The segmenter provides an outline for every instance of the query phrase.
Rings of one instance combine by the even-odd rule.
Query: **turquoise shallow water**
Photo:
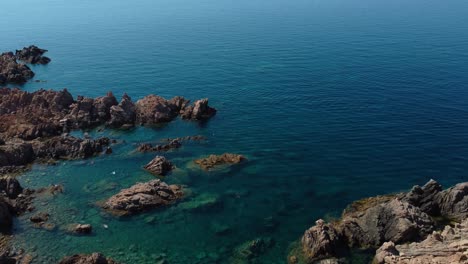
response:
[[[203,125],[179,120],[159,128],[141,128],[128,132],[106,131],[102,134],[127,141],[116,146],[112,155],[84,161],[65,162],[53,167],[37,166],[19,178],[23,185],[34,188],[59,183],[65,185],[65,193],[54,198],[44,197],[38,200],[37,207],[51,211],[52,221],[62,227],[71,222],[91,223],[95,228],[94,236],[87,237],[67,236],[59,229],[53,232],[34,229],[27,223],[28,214],[17,221],[15,243],[39,255],[37,263],[53,262],[68,253],[100,251],[125,263],[153,263],[158,254],[166,254],[170,263],[226,263],[232,249],[245,241],[261,237],[271,237],[277,243],[258,259],[258,263],[284,263],[288,245],[299,237],[318,217],[336,217],[350,201],[367,196],[404,190],[433,178],[447,186],[467,179],[468,159],[468,63],[468,24],[466,18],[468,2],[459,0],[448,1],[304,0],[291,1],[281,0],[213,0],[99,1],[17,0],[2,4],[3,13],[0,17],[1,50],[12,50],[31,44],[48,49],[53,62],[47,66],[33,66],[37,79],[47,83],[30,82],[20,88],[30,91],[45,88],[61,89],[67,87],[74,95],[99,96],[111,89],[118,96],[126,92],[135,100],[151,92],[167,97],[182,95],[190,99],[210,97],[210,104],[218,109],[218,115]],[[164,181],[189,185],[195,196],[202,194],[218,198],[221,205],[209,211],[191,213],[179,205],[128,219],[117,220],[101,213],[95,203],[136,182],[153,178],[140,168],[154,156],[133,153],[134,143],[187,135],[205,135],[208,141],[186,143],[182,149],[166,154],[179,168]],[[246,165],[229,170],[207,173],[198,170],[189,162],[196,157],[225,152],[245,154],[250,159]],[[216,231],[229,226],[231,232],[217,236]]]

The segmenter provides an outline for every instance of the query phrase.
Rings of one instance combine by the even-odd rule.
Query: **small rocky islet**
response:
[[[127,129],[141,125],[148,126],[166,123],[178,118],[197,121],[207,120],[216,114],[216,110],[208,105],[208,99],[200,99],[191,104],[189,100],[179,96],[169,99],[154,95],[148,95],[135,102],[125,93],[120,101],[110,92],[101,97],[93,98],[79,96],[75,99],[66,89],[60,91],[46,90],[28,92],[10,88],[0,88],[0,220],[1,232],[7,236],[11,233],[14,217],[29,212],[33,213],[29,220],[34,227],[49,230],[58,230],[47,212],[35,212],[34,199],[40,195],[55,195],[63,191],[61,184],[35,190],[24,188],[12,175],[27,170],[33,162],[52,164],[59,160],[87,159],[99,154],[112,154],[112,146],[116,141],[106,137],[93,139],[89,137],[80,138],[71,135],[70,131],[105,127],[109,129]],[[416,186],[408,192],[367,198],[353,203],[346,208],[339,220],[328,223],[317,219],[316,225],[306,230],[300,241],[294,243],[286,261],[291,264],[298,263],[348,263],[349,253],[356,248],[375,251],[374,263],[427,263],[432,260],[438,263],[468,263],[468,242],[462,238],[468,236],[468,183],[462,183],[445,190],[436,182],[432,180],[423,186]],[[175,205],[183,211],[202,212],[223,206],[217,194],[203,194],[190,198],[188,187],[176,184],[169,185],[160,179],[154,179],[147,182],[139,182],[114,194],[104,201],[96,201],[102,211],[114,217],[128,216],[143,213],[149,210]],[[51,60],[43,55],[46,51],[35,46],[31,46],[15,52],[3,53],[0,57],[0,84],[23,83],[35,76],[27,65],[18,62],[33,64],[47,64]],[[227,263],[256,263],[256,259],[275,245],[275,240],[264,237],[242,243],[228,253]],[[226,153],[219,155],[211,155],[193,160],[204,171],[244,163],[248,159],[240,154]],[[191,136],[182,138],[168,139],[159,144],[143,143],[136,148],[139,153],[164,152],[182,147],[182,142],[205,140],[203,136]],[[7,237],[0,245],[0,263],[29,263],[35,259],[27,252],[9,247]],[[98,253],[65,256],[59,263],[93,264],[118,263]],[[142,168],[159,177],[170,174],[175,165],[163,156],[158,155]],[[86,223],[69,223],[68,227],[57,227],[65,232],[79,236],[92,235],[93,227]],[[218,235],[230,235],[229,226],[217,225]],[[168,263],[163,257],[160,263]]]

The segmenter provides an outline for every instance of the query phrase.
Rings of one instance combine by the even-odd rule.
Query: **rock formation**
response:
[[[182,117],[184,119],[201,120],[205,120],[208,119],[216,114],[216,109],[212,108],[208,106],[208,99],[206,98],[196,101],[193,106],[189,106],[184,109],[183,108]]]
[[[199,165],[202,169],[207,170],[211,169],[217,166],[228,164],[237,164],[242,162],[246,160],[245,156],[235,154],[225,153],[221,155],[211,155],[205,158],[195,160],[195,163]]]
[[[463,222],[452,227],[448,225],[441,231],[435,231],[424,240],[420,242],[398,245],[393,242],[386,242],[377,250],[374,262],[376,264],[412,264],[435,263],[468,263],[468,219],[463,221]]]
[[[129,215],[159,207],[165,206],[173,203],[182,198],[183,194],[182,188],[177,185],[168,185],[160,180],[156,179],[151,181],[143,183],[138,183],[127,189],[123,189],[118,193],[107,200],[102,207],[112,213],[118,215]]]
[[[175,139],[166,144],[153,146],[152,144],[148,143],[140,144],[137,149],[140,152],[147,152],[164,151],[168,151],[172,149],[176,149],[181,147],[182,145],[179,140]]]
[[[153,124],[169,121],[178,116],[187,105],[189,101],[181,97],[174,97],[170,101],[154,95],[146,96],[135,105],[128,96],[124,95],[119,104],[111,91],[104,96],[93,99],[80,96],[75,100],[71,94],[65,89],[61,91],[39,90],[31,93],[15,89],[1,88],[0,96],[0,171],[14,171],[15,167],[26,165],[37,159],[70,159],[87,158],[102,152],[109,143],[109,139],[82,139],[69,136],[63,133],[70,130],[91,128],[100,125],[107,125],[114,128],[134,126],[137,121],[146,124]],[[178,147],[180,142],[174,141],[169,144],[155,148],[162,150]],[[105,153],[111,153],[111,149],[107,149]]]
[[[51,59],[45,56],[42,55],[47,52],[47,50],[38,48],[37,46],[31,45],[20,50],[16,50],[16,54],[15,55],[16,59],[32,64],[48,64],[51,60]]]
[[[157,156],[152,160],[148,163],[148,164],[144,166],[144,168],[153,174],[158,175],[165,175],[172,170],[173,166],[171,162],[164,157],[162,156]]]
[[[322,220],[317,221],[315,226],[307,230],[302,238],[299,253],[293,252],[289,258],[289,263],[297,263],[291,260],[303,259],[305,263],[314,263],[318,261],[334,261],[338,258],[345,256],[348,248],[377,248],[381,246],[376,258],[382,263],[383,259],[397,259],[401,261],[387,263],[427,263],[423,262],[413,262],[405,258],[394,258],[399,255],[395,252],[408,252],[412,246],[406,246],[406,243],[418,241],[425,239],[432,242],[434,235],[427,237],[439,226],[435,219],[448,218],[455,220],[462,220],[466,219],[468,207],[468,183],[462,183],[445,190],[436,182],[432,180],[422,187],[416,186],[409,192],[395,195],[380,196],[364,199],[353,203],[344,210],[342,217],[339,221],[327,224]],[[423,248],[428,246],[431,242],[423,242],[414,248],[422,247],[418,254],[428,254],[431,250]],[[445,243],[441,237],[437,236],[440,242],[440,246]],[[394,244],[401,244],[395,248]]]
[[[9,52],[0,54],[0,85],[11,83],[21,84],[34,77],[34,74],[31,69],[27,66],[23,64],[17,63],[15,56],[12,52]]]

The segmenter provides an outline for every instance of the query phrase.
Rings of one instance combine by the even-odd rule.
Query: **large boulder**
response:
[[[118,263],[109,258],[107,258],[100,253],[93,253],[89,255],[82,254],[78,254],[71,256],[64,257],[62,260],[60,260],[59,264],[116,264]]]
[[[171,204],[182,198],[183,194],[182,188],[177,185],[169,185],[157,179],[143,183],[138,183],[127,189],[124,189],[115,195],[111,197],[103,204],[103,208],[116,215],[129,215]]]
[[[205,99],[201,99],[194,102],[193,106],[187,106],[183,111],[181,115],[183,119],[200,120],[205,120],[210,118],[216,114],[216,109],[213,108],[208,105],[208,100],[206,97]]]
[[[340,233],[333,225],[327,224],[321,219],[316,221],[316,225],[306,230],[301,240],[305,259],[311,263],[323,259],[331,258],[337,256],[343,255],[346,249],[346,240]]]
[[[136,119],[136,108],[130,97],[126,94],[124,94],[121,101],[118,105],[113,105],[110,109],[110,119],[108,123],[107,122],[108,126],[118,128],[124,126],[134,126]]]
[[[47,52],[47,50],[38,48],[37,46],[33,45],[31,45],[20,50],[16,50],[16,55],[15,55],[18,60],[21,60],[31,64],[48,64],[51,60],[51,59],[45,56],[42,55]]]
[[[157,124],[171,121],[178,116],[180,111],[184,108],[188,101],[181,97],[175,97],[170,100],[167,100],[159,96],[153,95],[149,95],[141,99],[136,102],[136,107],[137,121],[141,124]]]
[[[398,199],[392,199],[392,200],[373,206],[362,212],[354,212],[348,215],[344,215],[340,224],[340,227],[348,240],[349,246],[364,247],[377,247],[386,241],[392,241],[396,243],[401,243],[413,241],[423,238],[434,229],[434,223],[431,218],[417,207],[411,205]]]
[[[153,174],[158,175],[165,175],[172,170],[173,166],[171,162],[164,157],[162,156],[157,156],[152,160],[148,163],[148,164],[144,166],[144,168]]]
[[[117,99],[115,97],[112,92],[108,92],[106,96],[100,97],[95,98],[93,104],[94,109],[93,110],[93,116],[101,123],[103,123],[110,119],[110,111],[111,107],[118,105]]]

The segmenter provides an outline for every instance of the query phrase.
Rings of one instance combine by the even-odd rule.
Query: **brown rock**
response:
[[[343,255],[346,248],[346,241],[344,237],[331,225],[326,223],[321,219],[316,221],[316,225],[307,230],[302,238],[302,244],[303,250],[305,257],[309,263],[319,260],[333,257]]]
[[[28,47],[25,47],[21,50],[16,50],[16,55],[15,55],[18,60],[21,60],[31,64],[48,64],[51,60],[51,59],[45,56],[42,55],[47,52],[47,50],[38,48],[37,46],[32,45]]]
[[[138,183],[130,188],[121,190],[119,193],[111,197],[104,203],[103,208],[117,215],[127,215],[134,214],[151,209],[168,205],[173,203],[180,199],[183,195],[181,187],[176,185],[169,185],[157,179],[144,183]]]
[[[153,174],[158,175],[165,175],[172,170],[173,166],[171,162],[164,157],[162,156],[157,156],[152,160],[148,163],[148,164],[144,166],[144,168]]]
[[[27,66],[23,64],[17,63],[14,55],[11,51],[0,55],[0,85],[10,83],[14,83],[21,84],[35,76],[31,69]]]

